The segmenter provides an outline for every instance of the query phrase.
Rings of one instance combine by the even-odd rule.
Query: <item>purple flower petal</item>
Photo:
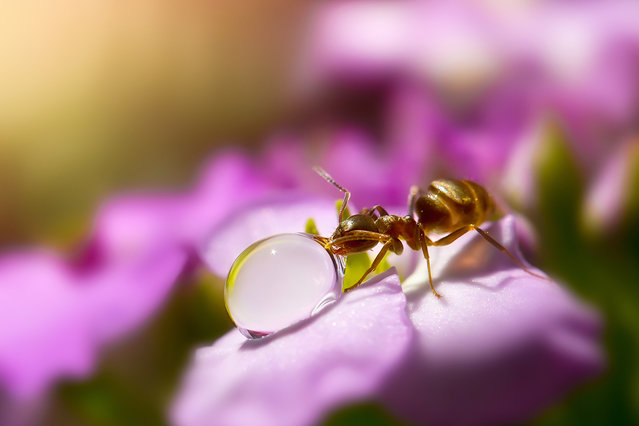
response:
[[[183,207],[186,203],[185,197],[174,195],[153,195],[145,194],[131,195],[133,194],[114,198],[105,203],[98,213],[94,225],[94,231],[80,259],[79,267],[93,269],[112,264],[136,262],[140,257],[148,255],[159,247],[176,246],[176,224],[180,223]]]
[[[4,257],[0,264],[0,280],[1,286],[0,309],[3,319],[0,331],[0,380],[12,394],[23,396],[29,395],[40,389],[53,375],[58,375],[60,371],[70,374],[82,374],[88,370],[93,351],[86,343],[84,325],[80,322],[83,312],[78,312],[75,308],[85,309],[81,304],[77,304],[76,289],[72,283],[71,273],[61,264],[60,260],[46,253],[24,253]],[[68,328],[71,323],[73,332],[69,333]],[[61,349],[51,351],[51,347]]]
[[[352,194],[355,205],[394,204],[405,203],[408,188],[415,183],[423,164],[419,159],[423,153],[421,145],[408,147],[414,140],[402,142],[399,147],[389,147],[384,151],[361,131],[348,128],[341,128],[330,135],[330,139],[320,144],[305,145],[293,138],[276,140],[268,149],[266,159],[269,178],[284,188],[309,191],[316,194],[323,194],[333,199],[341,198],[340,192],[313,171],[312,166],[321,166],[339,183],[344,185]]]
[[[236,152],[227,152],[219,155],[206,165],[196,185],[191,190],[180,193],[157,195],[144,194],[121,196],[106,203],[99,213],[96,221],[95,232],[90,244],[99,253],[111,261],[134,261],[139,254],[146,255],[159,246],[179,247],[188,251],[195,251],[207,233],[243,204],[251,202],[267,193],[270,188],[267,182],[255,169],[246,156]]]
[[[195,250],[200,246],[204,238],[213,228],[226,219],[229,214],[236,211],[240,206],[253,202],[273,190],[273,185],[259,171],[251,161],[243,154],[231,151],[219,154],[206,166],[194,190],[189,195],[189,199],[185,204],[183,214],[179,222],[173,225],[179,227],[183,239]]]
[[[234,330],[209,348],[200,351],[175,408],[174,417],[179,424],[205,424],[214,420],[223,424],[253,423],[258,417],[263,424],[306,424],[318,421],[324,413],[355,398],[377,399],[393,408],[398,417],[418,423],[449,424],[507,423],[525,421],[562,396],[576,384],[596,374],[603,367],[602,355],[598,346],[599,318],[555,282],[530,275],[514,264],[511,259],[474,233],[469,233],[448,246],[431,248],[433,275],[438,290],[444,297],[437,300],[429,289],[425,262],[402,284],[407,297],[406,311],[416,334],[409,346],[400,339],[402,351],[392,357],[393,366],[383,365],[383,374],[375,374],[373,382],[351,373],[335,388],[358,389],[345,395],[330,387],[336,394],[334,399],[313,388],[313,377],[333,374],[334,368],[344,368],[338,361],[350,363],[350,356],[373,357],[377,354],[356,351],[379,344],[385,347],[395,345],[392,339],[379,334],[376,321],[382,318],[387,326],[394,323],[386,318],[397,305],[373,306],[368,302],[374,285],[368,285],[347,294],[330,310],[259,342],[247,341]],[[510,216],[498,222],[486,224],[485,228],[524,264],[517,245],[514,217]],[[232,235],[241,232],[241,223],[251,223],[252,233],[259,232],[260,225],[269,221],[250,219],[252,214],[262,218],[264,213],[257,209],[248,211],[222,240],[231,247]],[[298,214],[305,218],[304,203],[293,204],[287,213],[274,215],[286,225]],[[369,329],[352,327],[350,321],[358,317],[359,324],[370,323]],[[216,263],[222,259],[221,250],[211,258]],[[276,220],[268,226],[283,226]],[[362,292],[355,303],[352,296]],[[528,265],[536,274],[543,273]],[[395,277],[387,276],[383,283]]]
[[[473,233],[459,239],[449,247],[433,247],[433,268],[437,291],[444,296],[439,300],[435,298],[426,282],[426,271],[423,267],[405,282],[409,316],[417,332],[418,340],[416,351],[388,386],[386,398],[400,416],[420,423],[441,424],[496,424],[517,422],[528,419],[541,409],[562,396],[573,386],[598,372],[602,365],[602,355],[598,346],[599,320],[593,312],[576,301],[573,296],[555,283],[532,276],[515,266],[509,258],[491,246],[478,235]],[[521,260],[515,238],[514,217],[508,217],[485,228]]]
[[[51,381],[60,377],[75,377],[87,375],[94,366],[96,353],[106,341],[133,328],[148,316],[164,298],[184,265],[185,256],[182,252],[166,251],[151,262],[132,265],[118,265],[105,270],[81,271],[51,254],[40,252],[15,253],[4,257],[0,262],[0,309],[3,325],[0,329],[0,384],[15,398],[30,399],[47,388]]]
[[[45,391],[53,381],[61,377],[75,377],[87,375],[94,366],[99,349],[105,344],[123,336],[144,322],[163,303],[173,286],[189,264],[189,260],[205,234],[238,206],[264,193],[267,187],[245,157],[231,152],[219,157],[207,167],[198,185],[191,192],[157,195],[148,194],[120,196],[104,204],[97,216],[92,235],[73,261],[57,255],[35,251],[9,253],[0,258],[0,347],[0,384],[12,398],[31,399]]]
[[[410,18],[409,10],[402,4],[371,2],[362,6],[347,2],[340,2],[328,5],[317,11],[310,42],[313,56],[307,70],[311,75],[306,77],[311,79],[316,78],[322,79],[325,75],[337,75],[348,78],[354,75],[359,80],[376,80],[387,75],[403,65],[410,57],[409,41],[406,23]]]
[[[634,138],[625,142],[611,155],[598,173],[585,201],[584,210],[584,223],[590,230],[600,234],[615,228],[623,216],[624,210],[632,200],[628,200],[632,185],[633,173],[639,162],[639,139]]]
[[[434,165],[424,164],[431,177],[450,176],[475,179],[486,183],[499,182],[510,152],[542,117],[556,116],[576,144],[575,153],[587,169],[597,165],[610,149],[610,139],[633,130],[639,89],[636,75],[639,68],[639,31],[635,21],[639,8],[635,2],[544,2],[522,3],[504,8],[491,4],[428,2],[392,2],[363,1],[329,3],[319,9],[311,26],[307,56],[315,73],[309,80],[327,90],[333,82],[391,87],[378,108],[388,112],[381,127],[407,127],[414,134],[412,146],[437,143],[428,153],[439,161]],[[425,104],[423,116],[407,120],[403,114],[395,115],[389,106],[395,91],[418,80],[415,91]],[[428,128],[428,137],[417,129],[416,120]],[[407,147],[408,158],[413,149]]]
[[[173,411],[173,419],[178,425],[233,424],[259,424],[265,426],[307,425],[317,423],[325,413],[338,406],[371,397],[387,375],[403,358],[412,339],[412,328],[406,317],[405,298],[395,274],[385,274],[357,291],[346,294],[330,308],[313,318],[258,341],[248,341],[234,329],[211,346],[198,351]]]
[[[308,218],[313,218],[320,232],[324,235],[331,235],[337,225],[337,215],[334,201],[325,199],[312,198],[293,194],[289,194],[259,202],[248,206],[227,219],[223,225],[213,230],[202,247],[202,258],[209,268],[218,275],[224,277],[230,269],[233,262],[242,251],[254,242],[269,236],[281,233],[304,232],[306,222]]]

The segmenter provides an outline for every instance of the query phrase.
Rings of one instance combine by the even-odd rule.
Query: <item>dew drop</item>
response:
[[[225,292],[225,304],[230,317],[244,336],[252,339],[266,336],[316,314],[337,300],[341,295],[344,267],[343,259],[327,251],[314,235],[302,233],[291,233],[272,236],[252,244],[239,255],[233,264],[226,281]]]

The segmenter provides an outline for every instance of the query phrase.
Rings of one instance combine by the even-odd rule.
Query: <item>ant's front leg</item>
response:
[[[325,244],[325,248],[328,249],[333,245],[337,245],[338,246],[346,242],[359,240],[374,241],[381,243],[386,243],[392,238],[385,234],[378,233],[369,231],[357,230],[352,230],[354,231],[349,231],[348,235],[343,236],[332,240],[329,239]]]
[[[389,239],[384,245],[374,260],[369,268],[356,283],[352,286],[343,291],[346,292],[351,290],[359,286],[371,272],[375,271],[378,266],[382,260],[389,250],[401,253],[403,246],[399,240],[395,239]]]

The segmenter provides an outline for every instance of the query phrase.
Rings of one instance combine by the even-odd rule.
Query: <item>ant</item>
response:
[[[416,186],[411,187],[408,199],[408,214],[404,217],[389,214],[382,206],[376,205],[344,219],[344,215],[351,193],[339,184],[325,171],[319,167],[313,167],[318,174],[345,194],[338,216],[339,224],[330,238],[321,237],[321,241],[330,252],[342,256],[367,251],[382,243],[383,247],[368,269],[356,284],[344,291],[349,291],[359,286],[370,273],[374,271],[389,250],[399,256],[404,248],[400,238],[413,250],[421,250],[427,262],[430,287],[435,296],[442,297],[433,286],[428,246],[447,246],[469,231],[475,230],[488,242],[511,258],[514,263],[527,273],[540,278],[548,279],[529,270],[504,247],[478,226],[491,216],[496,208],[492,198],[484,187],[469,180],[434,180],[425,192]],[[440,239],[433,241],[428,237],[428,233],[448,233]]]

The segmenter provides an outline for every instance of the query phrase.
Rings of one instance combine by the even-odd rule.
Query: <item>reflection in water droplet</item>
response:
[[[230,316],[242,334],[248,338],[261,338],[314,315],[337,300],[341,295],[344,268],[343,259],[330,253],[311,234],[297,233],[295,234],[279,234],[256,242],[243,251],[234,262],[227,278],[225,289],[225,303]]]

